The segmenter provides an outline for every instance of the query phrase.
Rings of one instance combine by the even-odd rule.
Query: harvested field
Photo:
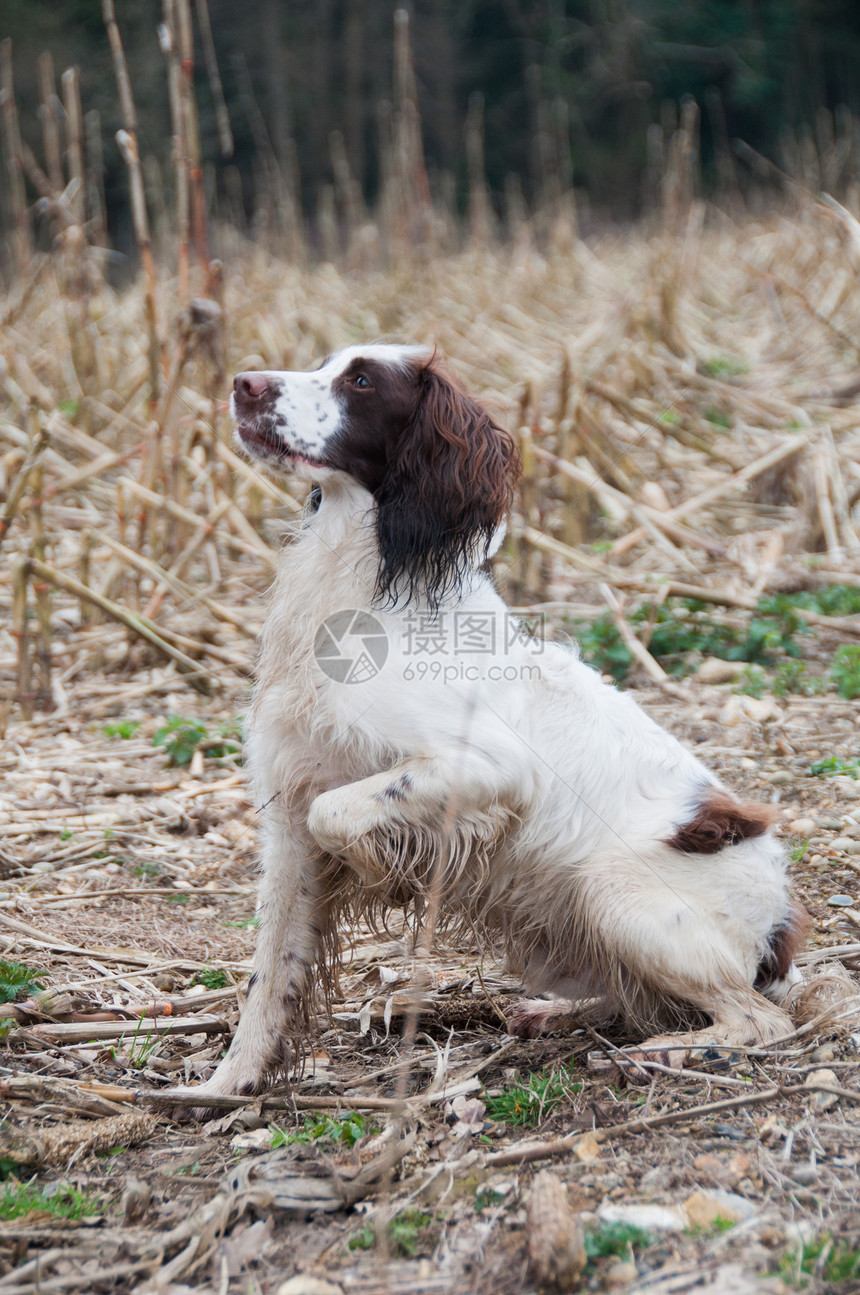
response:
[[[612,1287],[632,1293],[860,1290],[860,1006],[845,1000],[770,1050],[707,1051],[679,1074],[625,1067],[617,1050],[635,1040],[586,1032],[519,1042],[503,1025],[517,987],[491,957],[439,940],[429,961],[414,956],[411,929],[343,932],[353,956],[329,1015],[320,1010],[302,1077],[263,1100],[244,1099],[205,1127],[182,1121],[174,1089],[209,1073],[234,1028],[253,949],[257,808],[245,799],[240,734],[267,589],[285,523],[302,510],[293,482],[268,482],[233,452],[224,400],[230,374],[242,368],[307,368],[344,343],[383,338],[434,343],[520,437],[526,469],[510,536],[495,571],[511,602],[552,636],[579,634],[586,652],[739,791],[778,804],[796,892],[814,919],[804,964],[824,977],[860,967],[860,422],[858,392],[860,226],[846,211],[805,200],[789,212],[739,223],[695,205],[678,235],[636,232],[481,250],[373,269],[296,268],[220,230],[223,282],[203,304],[179,305],[172,280],[156,285],[165,362],[159,399],[151,400],[144,286],[112,293],[89,252],[71,244],[35,262],[0,303],[0,465],[3,481],[0,659],[5,727],[0,812],[0,1089],[6,1114],[0,1132],[0,1295],[40,1291],[237,1292],[306,1292],[505,1292]],[[413,1049],[401,1041],[409,1017],[418,1025]]]

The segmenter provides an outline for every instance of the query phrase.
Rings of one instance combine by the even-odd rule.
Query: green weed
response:
[[[849,776],[856,779],[860,776],[860,757],[852,757],[846,760],[835,756],[820,759],[812,764],[809,771],[811,775],[820,777],[835,776]]]
[[[756,612],[742,629],[717,623],[711,617],[703,603],[690,599],[668,599],[659,608],[645,602],[631,614],[630,621],[633,626],[648,626],[648,650],[670,674],[681,677],[696,667],[689,657],[693,654],[771,667],[778,659],[799,657],[801,650],[795,636],[808,633],[808,626],[797,614],[795,605],[784,596],[760,600]],[[620,682],[625,678],[633,662],[632,654],[623,642],[613,619],[607,612],[591,621],[574,626],[584,660]]]
[[[160,865],[151,861],[140,861],[132,867],[132,872],[137,878],[148,880],[155,880],[161,878],[162,874],[162,870]]]
[[[827,1233],[812,1241],[803,1243],[800,1248],[784,1256],[780,1263],[780,1271],[791,1283],[802,1287],[807,1284],[803,1278],[807,1275],[815,1275],[828,1284],[845,1282],[860,1276],[860,1252],[839,1241],[833,1242],[832,1234]]]
[[[177,892],[167,895],[165,898],[167,903],[180,904],[187,904],[190,900],[191,896],[189,894],[182,892]]]
[[[780,663],[773,676],[770,687],[774,695],[782,697],[792,694],[810,697],[821,694],[828,688],[827,680],[808,675],[804,661],[789,659]]]
[[[831,664],[830,676],[836,686],[839,696],[849,700],[860,697],[860,644],[846,644],[837,649]]]
[[[128,1063],[133,1069],[144,1069],[149,1059],[161,1041],[159,1036],[152,1027],[147,1028],[146,1033],[141,1037],[145,1018],[141,1016],[138,1022],[130,1043]],[[124,1044],[126,1037],[124,1034],[119,1041],[119,1048]],[[116,1059],[117,1049],[111,1049],[115,1060]]]
[[[172,766],[183,766],[189,764],[197,748],[208,736],[205,725],[200,721],[173,715],[168,718],[167,724],[158,729],[152,737],[152,746],[163,747]]]
[[[747,695],[756,698],[761,698],[767,690],[768,680],[762,669],[757,666],[747,666],[742,672],[736,685],[733,690],[734,693]]]
[[[608,613],[591,622],[579,624],[576,631],[582,659],[599,670],[603,674],[609,674],[619,683],[625,678],[633,662],[633,656],[622,640],[614,621]]]
[[[220,989],[226,987],[229,982],[226,971],[220,968],[208,967],[203,967],[195,974],[190,983],[204,985],[207,989],[212,990]]]
[[[22,963],[0,959],[0,1003],[13,1003],[27,998],[44,990],[44,981],[46,973],[30,967]]]
[[[631,1259],[634,1249],[643,1249],[653,1244],[653,1238],[650,1233],[633,1225],[622,1223],[604,1223],[594,1230],[586,1231],[585,1248],[589,1260],[613,1256]]]
[[[20,1184],[11,1182],[6,1184],[0,1198],[0,1220],[9,1221],[25,1217],[34,1211],[45,1212],[60,1218],[78,1219],[102,1212],[102,1204],[99,1198],[84,1193],[70,1185],[63,1185],[50,1194],[31,1183]]]
[[[270,1124],[271,1148],[274,1149],[299,1143],[306,1144],[319,1141],[331,1141],[350,1148],[363,1137],[374,1134],[377,1130],[369,1124],[366,1117],[360,1114],[351,1112],[340,1116],[306,1116],[303,1126],[297,1130],[286,1130]]]
[[[240,754],[242,741],[241,716],[219,725],[217,737],[210,735],[204,722],[172,714],[166,724],[157,730],[152,739],[153,746],[164,748],[171,766],[189,765],[197,748],[205,750],[206,754],[213,758],[236,757]]]
[[[524,1082],[513,1083],[496,1096],[485,1095],[487,1116],[491,1121],[522,1126],[535,1127],[545,1120],[573,1095],[582,1090],[583,1084],[572,1080],[572,1066],[548,1069],[528,1074]]]
[[[746,362],[733,357],[721,356],[716,356],[700,362],[701,371],[709,376],[717,378],[725,378],[743,375],[749,373],[749,367]]]
[[[105,724],[103,730],[106,736],[111,737],[118,737],[125,740],[132,738],[141,726],[139,721],[122,720]]]
[[[789,848],[789,858],[792,863],[799,864],[803,859],[807,851],[809,842],[805,839],[793,842]]]
[[[75,834],[71,828],[63,827],[58,834],[60,841],[64,842],[74,838]]]
[[[431,1217],[416,1210],[405,1210],[390,1220],[386,1229],[390,1247],[394,1254],[404,1258],[414,1257],[419,1250],[430,1244],[435,1244],[435,1234],[428,1234],[428,1228],[431,1222]],[[369,1250],[375,1246],[377,1238],[375,1230],[369,1226],[365,1226],[348,1241],[349,1249]]]
[[[731,416],[727,413],[721,410],[714,408],[707,408],[703,411],[705,419],[713,425],[721,428],[728,431],[733,425]]]

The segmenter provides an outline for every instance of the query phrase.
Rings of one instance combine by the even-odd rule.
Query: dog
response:
[[[311,372],[245,372],[235,378],[231,406],[238,445],[262,467],[315,483],[301,526],[283,551],[261,644],[257,687],[248,722],[248,759],[263,831],[258,944],[246,1002],[229,1052],[200,1092],[211,1095],[256,1093],[294,1063],[317,983],[329,975],[343,918],[438,900],[442,914],[509,958],[532,996],[519,1002],[509,1028],[527,1037],[545,1029],[619,1017],[645,1053],[663,1053],[675,1066],[692,1045],[762,1045],[792,1032],[782,1003],[800,977],[793,960],[803,937],[803,910],[788,897],[785,854],[772,833],[773,808],[738,800],[697,758],[580,658],[575,646],[530,640],[496,591],[487,564],[502,542],[520,468],[516,444],[427,348],[376,344],[342,349]]]

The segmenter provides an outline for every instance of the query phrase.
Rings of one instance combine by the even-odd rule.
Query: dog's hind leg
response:
[[[655,1060],[676,1070],[686,1065],[691,1049],[712,1047],[722,1048],[764,1046],[792,1034],[794,1026],[787,1014],[752,988],[730,987],[714,987],[713,995],[700,993],[693,1006],[713,1016],[712,1024],[697,1030],[663,1034],[649,1039],[626,1053],[633,1060]]]

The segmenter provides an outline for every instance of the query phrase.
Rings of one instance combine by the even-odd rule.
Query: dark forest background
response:
[[[699,106],[703,188],[719,190],[737,161],[736,139],[784,166],[807,146],[822,157],[836,137],[855,142],[860,120],[860,3],[856,0],[506,0],[417,0],[408,6],[415,86],[431,189],[445,192],[462,211],[467,200],[466,117],[483,109],[486,175],[493,207],[500,212],[513,184],[531,207],[539,204],[549,183],[572,181],[594,210],[623,220],[638,216],[646,199],[650,126],[669,128],[686,96]],[[380,139],[394,92],[394,5],[385,0],[210,0],[211,25],[234,141],[231,157],[222,151],[198,28],[195,79],[209,192],[232,195],[231,215],[252,216],[262,150],[271,148],[311,218],[332,175],[332,132],[341,132],[349,168],[370,203],[380,189]],[[115,243],[127,224],[127,181],[114,136],[121,122],[100,0],[2,0],[0,36],[12,37],[16,93],[24,138],[37,152],[40,137],[37,57],[50,49],[57,72],[79,66],[83,109],[100,113],[108,216]],[[140,124],[140,152],[163,168],[169,184],[170,122],[163,55],[158,43],[159,0],[117,0],[116,13],[128,57]]]

